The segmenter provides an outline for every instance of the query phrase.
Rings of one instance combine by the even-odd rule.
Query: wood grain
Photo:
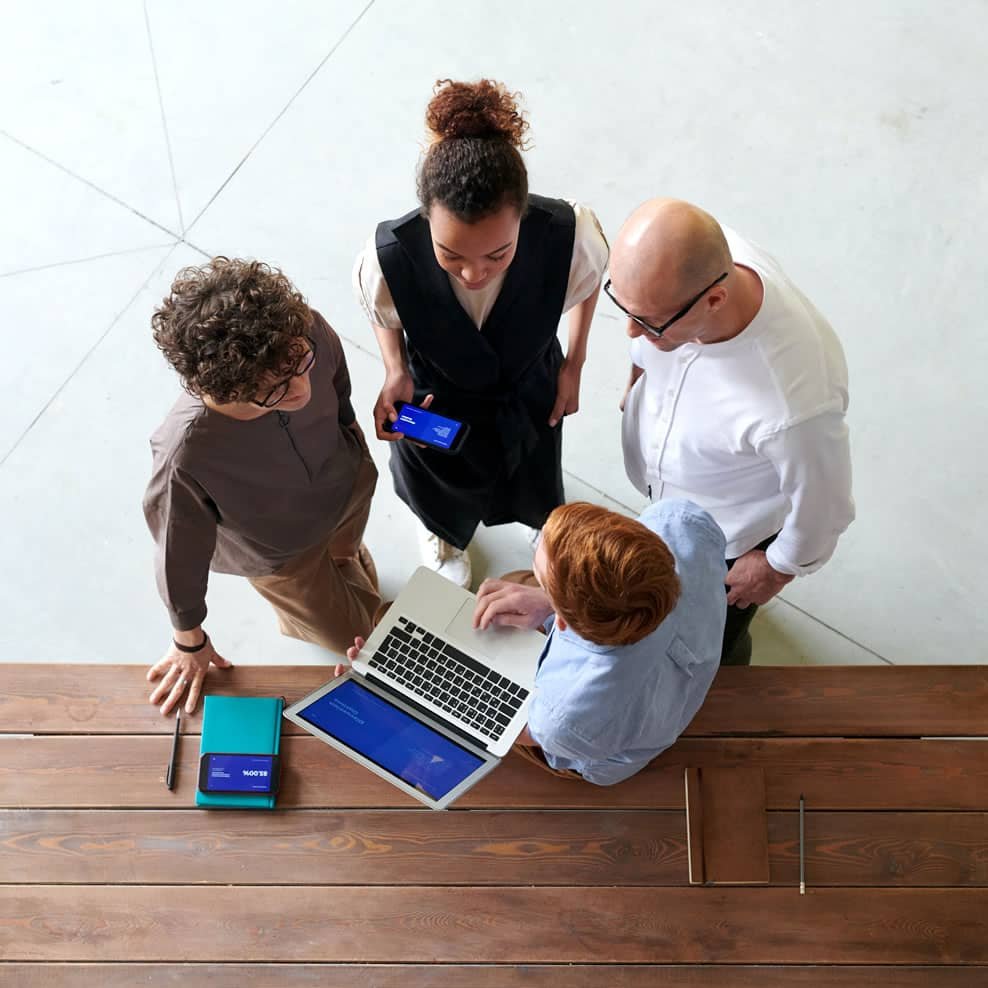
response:
[[[684,809],[683,773],[687,766],[744,766],[764,769],[768,809],[790,810],[805,791],[808,810],[982,810],[988,807],[988,741],[734,739],[688,739],[679,741],[642,772],[616,787],[601,787],[554,778],[529,762],[512,756],[455,805],[461,808],[541,808]],[[198,739],[183,742],[175,792],[166,790],[162,781],[171,743],[162,737],[64,737],[0,738],[0,807],[187,808],[192,804],[197,781]],[[415,801],[317,739],[306,736],[282,739],[283,780],[279,801],[280,807],[333,808],[350,807],[409,808]]]
[[[806,875],[809,886],[897,886],[901,887],[946,886],[988,886],[988,813],[848,813],[808,812],[806,816]],[[798,885],[798,813],[769,813],[769,848],[772,882]]]
[[[427,887],[265,887],[254,894],[243,888],[184,886],[36,886],[0,886],[0,959],[15,961],[322,961],[432,963],[593,963],[606,959],[616,963],[988,964],[988,891],[965,889],[818,889],[801,897],[792,889],[497,888]]]
[[[861,988],[866,985],[878,988],[983,988],[988,981],[988,969],[972,967],[870,967],[657,965],[565,965],[486,966],[478,965],[225,964],[221,965],[179,964],[1,964],[0,983],[18,988],[126,988],[187,988],[208,984],[209,988],[436,988]]]
[[[686,731],[691,736],[745,735],[843,737],[978,736],[988,734],[985,713],[988,708],[988,665],[930,665],[922,666],[877,666],[727,667],[720,669],[706,700]]]
[[[687,729],[687,736],[774,736],[865,737],[970,736],[986,733],[984,710],[988,709],[988,666],[880,666],[879,667],[744,667],[720,669],[703,706]],[[167,734],[173,725],[147,703],[146,665],[0,664],[0,722],[9,733],[68,734]],[[238,666],[228,671],[210,670],[206,691],[248,696],[284,696],[293,703],[331,678],[331,663],[324,666]],[[187,730],[199,732],[200,714],[188,719]],[[283,728],[285,734],[305,733],[287,721]]]
[[[638,811],[432,813],[415,811],[298,811],[282,815],[263,812],[137,811],[0,811],[0,883],[245,883],[255,884],[685,885],[685,845],[682,813]]]
[[[283,884],[498,884],[686,886],[684,815],[678,811],[486,812],[427,814],[417,811],[297,811],[289,813],[173,811],[0,810],[0,883]],[[988,887],[988,813],[868,813],[811,813],[807,820],[807,872],[811,887]],[[798,815],[775,812],[768,815],[770,868],[773,885],[795,885],[798,881]]]

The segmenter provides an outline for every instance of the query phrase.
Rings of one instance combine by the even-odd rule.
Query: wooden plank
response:
[[[988,813],[851,813],[807,812],[805,830],[806,852],[806,876],[809,886],[895,886],[904,887],[967,886],[988,887]],[[797,886],[799,878],[798,813],[774,813],[769,815],[769,838],[772,882]]]
[[[658,885],[685,884],[685,845],[681,812],[484,812],[432,814],[415,811],[297,812],[286,814],[251,812],[64,811],[0,810],[0,883],[281,884]]]
[[[706,700],[686,731],[689,736],[758,735],[840,737],[978,736],[987,734],[985,712],[988,708],[988,665],[928,665],[910,666],[727,667],[720,669]]]
[[[686,886],[687,882],[683,813],[676,811],[533,811],[426,814],[416,811],[297,811],[289,813],[173,811],[0,810],[0,883],[281,884],[501,884]],[[807,820],[807,872],[811,887],[988,887],[988,813],[868,813],[812,813]],[[768,814],[771,883],[794,886],[798,880],[798,821],[795,813]]]
[[[983,988],[988,980],[988,969],[972,967],[867,967],[676,965],[610,965],[548,965],[502,966],[468,965],[224,964],[35,964],[0,964],[0,983],[21,988],[112,988],[185,988],[207,984],[212,988],[364,988],[559,988],[734,988],[861,988],[864,984],[884,988]]]
[[[0,888],[0,958],[13,961],[318,961],[452,963],[584,963],[941,964],[988,964],[988,891],[966,889],[814,890],[803,897],[791,889],[752,888],[658,889],[627,888],[295,887],[107,886],[4,886]]]
[[[684,809],[683,773],[686,767],[755,767],[765,769],[767,809],[793,810],[804,791],[808,810],[982,810],[988,807],[988,741],[729,739],[689,739],[678,742],[638,775],[615,787],[600,787],[553,777],[525,760],[512,756],[455,805],[461,808],[609,808]],[[193,803],[197,781],[198,739],[183,743],[175,791],[169,792],[162,783],[171,743],[163,737],[44,737],[0,739],[0,807],[187,808]],[[282,749],[283,775],[279,804],[282,808],[411,807],[416,802],[314,737],[283,738]]]
[[[973,736],[985,733],[984,711],[988,708],[988,665],[938,666],[815,667],[745,667],[721,669],[701,710],[687,729],[687,736],[753,735],[842,737],[925,736]],[[0,665],[0,724],[9,733],[70,734],[124,734],[169,733],[172,724],[147,703],[146,665],[42,664],[16,663]],[[250,666],[210,671],[207,690],[246,696],[285,696],[293,702],[331,678],[331,666]],[[188,719],[188,730],[199,732],[198,715]],[[303,733],[296,725],[285,722],[285,734]]]

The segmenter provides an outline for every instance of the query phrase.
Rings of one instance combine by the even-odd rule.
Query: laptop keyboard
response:
[[[392,679],[489,738],[498,739],[528,695],[527,690],[403,617],[399,618],[370,661],[369,666],[386,673]]]

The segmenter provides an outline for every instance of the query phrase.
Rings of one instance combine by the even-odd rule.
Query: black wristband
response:
[[[209,640],[208,635],[204,631],[204,636],[203,640],[200,644],[193,646],[188,646],[180,643],[173,638],[173,643],[178,650],[184,653],[196,653],[200,651],[205,647]]]

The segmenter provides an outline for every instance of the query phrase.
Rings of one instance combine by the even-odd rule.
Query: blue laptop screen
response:
[[[299,711],[300,717],[433,799],[440,799],[453,790],[484,764],[483,760],[440,733],[427,726],[354,680],[349,680]]]

